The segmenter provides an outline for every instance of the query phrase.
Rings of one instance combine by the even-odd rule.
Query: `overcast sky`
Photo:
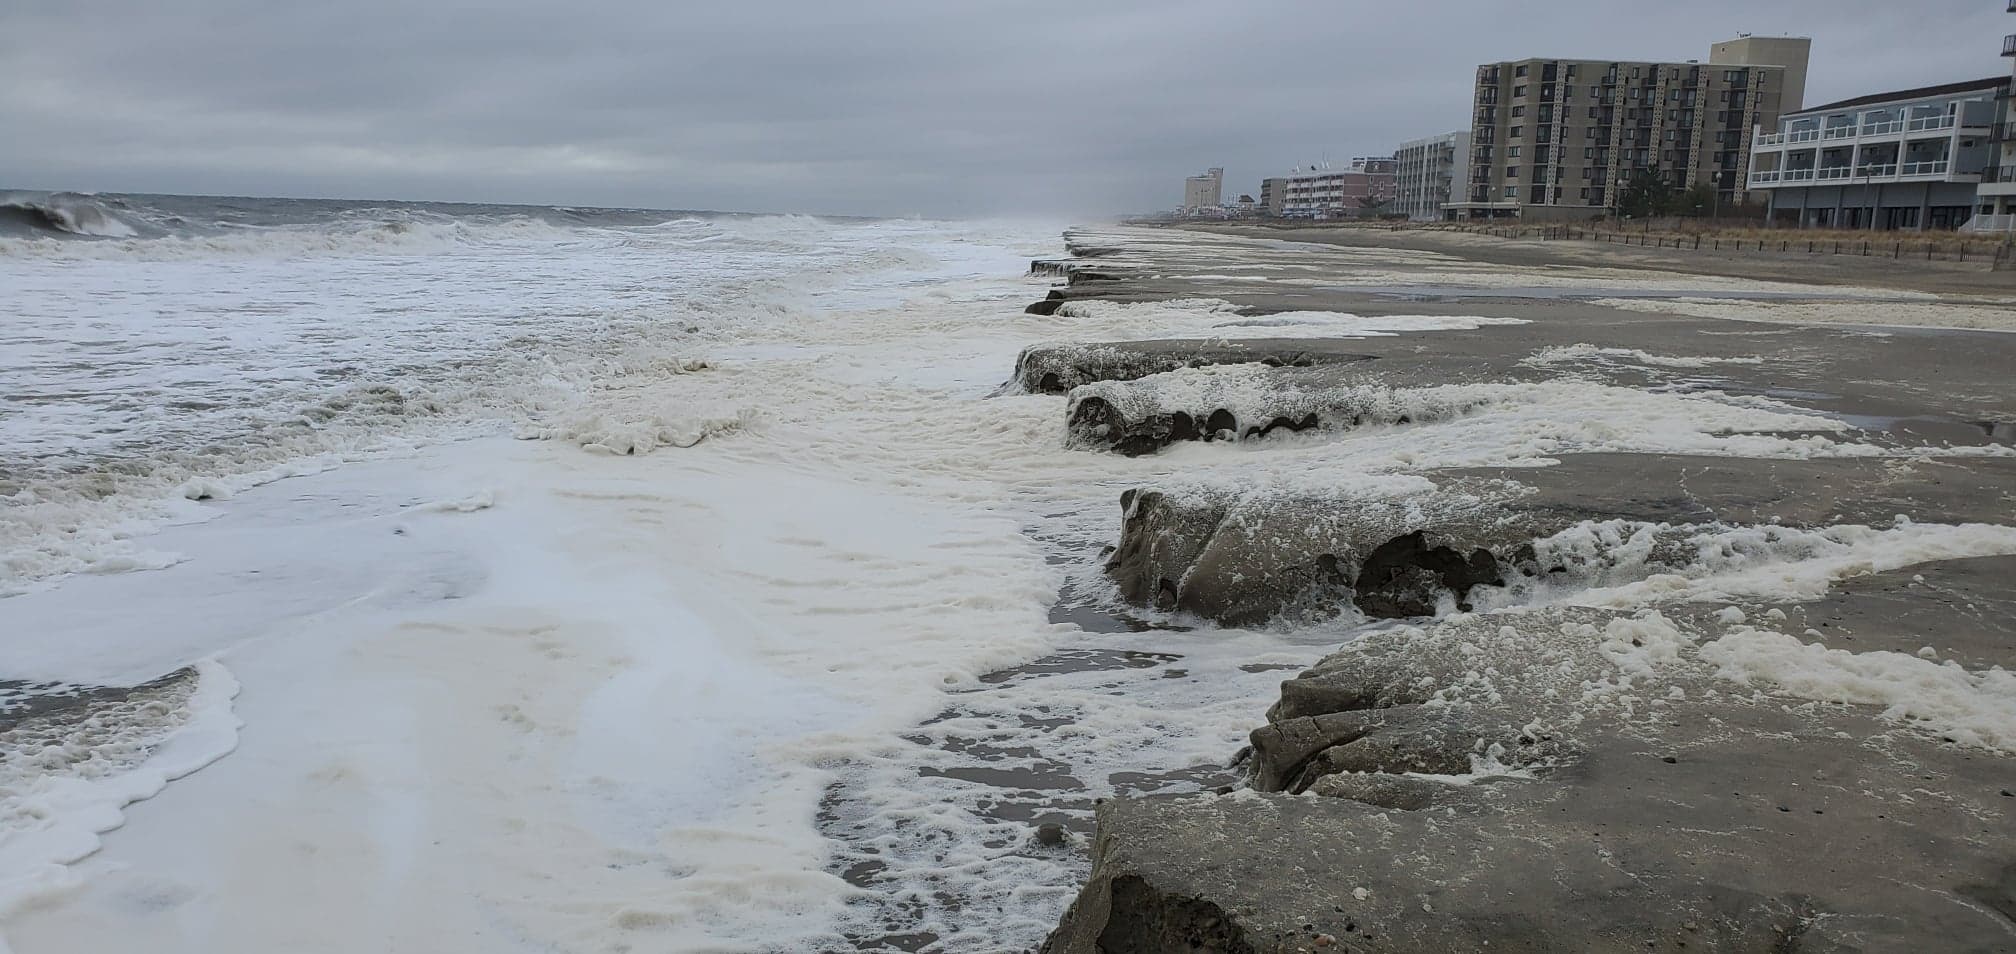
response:
[[[1546,0],[1135,1],[1127,0],[566,0],[0,0],[0,187],[489,201],[844,213],[940,215],[1141,211],[1178,205],[1183,175],[1224,165],[1229,197],[1299,163],[1387,152],[1400,140],[1465,127],[1475,63],[1532,56],[1666,60],[1705,59],[1709,43],[1743,32],[1813,36],[1808,105],[1869,92],[2006,74],[1998,40],[2016,26],[2000,0]]]

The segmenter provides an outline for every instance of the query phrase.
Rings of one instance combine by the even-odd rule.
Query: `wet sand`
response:
[[[1286,683],[1257,726],[1237,791],[1113,798],[1099,807],[1091,878],[1044,949],[1234,951],[1532,949],[1888,950],[1932,936],[1958,951],[2006,945],[2016,898],[2009,839],[2016,803],[2006,785],[2016,752],[2016,639],[1996,607],[2016,606],[2013,429],[2016,418],[2016,335],[1875,324],[1889,311],[1919,325],[1952,314],[2009,324],[2009,309],[1989,300],[2006,276],[1980,270],[1673,258],[1628,250],[1416,233],[1230,228],[1082,232],[1042,314],[1214,300],[1228,303],[1222,340],[1078,342],[1024,353],[1023,384],[1085,381],[1064,399],[1082,453],[1128,428],[1130,453],[1173,453],[1192,443],[1228,442],[1261,462],[1395,428],[1429,439],[1466,418],[1421,418],[1411,396],[1465,386],[1488,402],[1595,385],[1621,402],[1701,396],[1708,407],[1769,407],[1797,422],[1724,433],[1692,453],[1623,431],[1588,446],[1538,442],[1520,469],[1398,468],[1434,487],[1388,513],[1341,492],[1351,478],[1256,476],[1212,490],[1137,487],[1107,570],[1130,599],[1193,622],[1235,605],[1240,625],[1288,626],[1353,610],[1412,618],[1357,630],[1349,645]],[[1513,318],[1525,323],[1342,340],[1241,339],[1241,316],[1348,314]],[[1565,559],[1560,537],[1614,524],[1646,541],[1628,568],[1597,539],[1601,573]],[[1848,672],[1955,681],[1908,690],[1852,688]],[[1703,300],[1742,303],[1756,322],[1687,314]],[[1849,319],[1839,326],[1794,318],[1832,309]],[[1457,576],[1484,605],[1467,613]],[[1884,857],[1881,873],[1853,860]]]
[[[1602,266],[1829,286],[1861,286],[1953,296],[1979,296],[2002,301],[2016,295],[2016,272],[1992,270],[1987,262],[1893,260],[1884,255],[1827,255],[1798,252],[1666,249],[1590,242],[1500,238],[1486,234],[1426,229],[1393,230],[1344,226],[1308,226],[1199,223],[1182,228],[1219,234],[1346,247],[1430,251],[1519,270],[1563,266]],[[1799,233],[1787,231],[1786,240],[1795,240]]]

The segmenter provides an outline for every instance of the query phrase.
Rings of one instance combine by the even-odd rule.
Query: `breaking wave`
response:
[[[44,193],[0,192],[0,235],[29,234],[50,234],[110,238],[129,238],[140,233],[92,195],[67,192]]]
[[[257,198],[94,194],[0,190],[0,257],[69,260],[179,260],[225,258],[291,259],[334,255],[422,254],[527,242],[555,243],[614,235],[657,242],[672,241],[690,245],[816,244],[827,229],[851,223],[798,215],[770,216],[667,210]]]

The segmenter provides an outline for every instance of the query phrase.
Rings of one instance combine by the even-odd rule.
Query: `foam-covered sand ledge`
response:
[[[1162,472],[1126,491],[1104,572],[1118,599],[1192,625],[1348,633],[1350,640],[1255,704],[1242,785],[1212,793],[1110,798],[1099,807],[1088,881],[1042,949],[1046,952],[1840,951],[2007,950],[2016,945],[2016,468],[2007,422],[2016,419],[2016,340],[2001,334],[1751,326],[1642,303],[1715,294],[1741,316],[1824,311],[1838,289],[1553,268],[1545,294],[1478,263],[1427,253],[1406,277],[1364,281],[1368,252],[1174,231],[1117,229],[1071,235],[1096,261],[1046,264],[1063,282],[1036,312],[1058,318],[1061,343],[1024,351],[1013,385],[1063,396],[1064,453],[1167,455]],[[1156,307],[1202,316],[1216,337],[1089,341],[1070,333],[1072,315],[1113,317]],[[1294,339],[1240,332],[1282,312],[1366,321],[1357,331]],[[1418,321],[1433,334],[1382,336],[1377,321]],[[1862,289],[1857,314],[1882,306],[1883,291]]]

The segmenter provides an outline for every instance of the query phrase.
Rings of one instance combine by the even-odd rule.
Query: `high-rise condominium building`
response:
[[[1977,192],[1977,214],[1971,227],[2005,231],[2016,230],[2016,82],[2012,82],[1997,102],[1996,121],[1988,138],[1989,154]],[[2002,37],[2001,56],[2016,57],[2016,33]],[[2016,4],[2010,4],[2009,12],[2016,13]],[[2012,67],[2012,79],[2016,79],[2016,67]]]
[[[1678,189],[1709,183],[1725,203],[1748,201],[1746,176],[1753,128],[1774,126],[1787,107],[1787,74],[1796,75],[1803,91],[1804,55],[1811,43],[1803,38],[1778,38],[1775,46],[1736,39],[1723,55],[1747,61],[1768,55],[1797,63],[1716,62],[1651,62],[1578,59],[1531,59],[1480,65],[1475,80],[1469,177],[1450,209],[1463,218],[1516,217],[1547,220],[1579,220],[1612,211],[1630,182],[1642,175],[1659,176]]]

